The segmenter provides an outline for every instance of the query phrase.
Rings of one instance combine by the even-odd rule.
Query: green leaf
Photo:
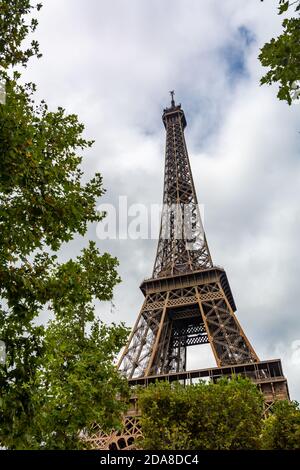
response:
[[[279,4],[278,10],[279,8],[279,14],[281,14],[288,10],[289,6],[289,1],[285,1],[285,2],[280,5]]]

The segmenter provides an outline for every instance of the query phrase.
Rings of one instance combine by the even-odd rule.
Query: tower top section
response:
[[[171,106],[168,108],[164,109],[162,118],[165,128],[167,128],[168,123],[171,123],[179,117],[179,119],[184,130],[187,124],[184,112],[181,108],[181,104],[176,105],[174,97],[175,93],[173,89],[171,92],[170,90],[171,100]]]
[[[174,91],[170,91],[171,101],[170,107],[164,109],[162,118],[166,129],[166,143],[165,162],[163,208],[161,218],[161,225],[157,253],[152,278],[159,278],[180,275],[210,269],[213,265],[205,235],[194,185],[184,133],[186,122],[185,116],[180,104],[176,104],[174,98]]]

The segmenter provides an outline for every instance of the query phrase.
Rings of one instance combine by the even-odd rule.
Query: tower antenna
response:
[[[175,91],[173,90],[170,91],[171,99],[171,106],[174,107],[175,107],[175,101],[174,99]]]

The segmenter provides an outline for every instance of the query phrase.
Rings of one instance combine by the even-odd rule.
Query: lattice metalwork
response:
[[[207,292],[202,294],[200,305],[201,310],[210,339],[211,345],[216,358],[217,364],[221,366],[229,364],[240,364],[250,362],[256,362],[259,360],[250,343],[238,322],[225,296],[222,297],[215,292]]]
[[[255,362],[259,360],[244,332],[238,322],[224,292],[219,279],[217,277],[216,282],[159,292],[159,296],[151,294],[147,295],[143,306],[127,346],[120,361],[120,368],[128,378],[147,376],[182,371],[186,370],[186,350],[188,346],[210,343],[218,365],[237,364],[249,362]]]
[[[130,378],[132,377],[144,375],[151,359],[161,322],[164,309],[159,308],[155,308],[147,310],[147,306],[145,309],[142,309],[139,319],[133,331],[130,343],[126,349],[126,354],[123,355],[122,365],[122,369],[125,375]]]
[[[104,432],[99,425],[95,423],[90,433],[89,437],[84,437],[84,440],[88,443],[91,448],[103,450],[132,450],[136,449],[136,443],[138,439],[142,437],[142,433],[139,416],[128,416],[124,418],[123,423],[123,427],[121,431],[112,431],[108,433]]]
[[[164,109],[163,120],[166,130],[166,148],[163,205],[159,243],[152,277],[160,277],[189,272],[194,270],[205,269],[212,266],[212,262],[205,236],[199,209],[185,141],[184,132],[186,121],[181,105],[176,106],[172,98],[171,108]]]

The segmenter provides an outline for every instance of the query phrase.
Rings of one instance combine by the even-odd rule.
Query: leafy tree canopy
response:
[[[166,382],[159,382],[139,391],[139,403],[142,414],[141,420],[144,439],[139,445],[144,449],[159,450],[168,449],[173,450],[182,449],[193,450],[198,449],[211,450],[258,449],[260,444],[259,438],[262,427],[263,403],[263,396],[256,386],[247,379],[238,377],[231,380],[222,379],[216,383],[201,383],[185,387],[179,384],[170,384]]]
[[[262,448],[265,449],[289,450],[296,449],[300,449],[300,405],[295,401],[291,402],[285,401],[278,401],[273,407],[272,414],[265,420],[262,435]]]
[[[101,221],[104,215],[97,212],[95,208],[97,199],[103,194],[102,177],[97,173],[87,184],[82,182],[81,153],[93,144],[83,137],[84,127],[74,114],[68,115],[63,107],[51,112],[44,101],[36,105],[34,97],[35,84],[20,85],[20,73],[14,72],[13,66],[27,65],[30,56],[40,56],[37,42],[33,40],[27,49],[22,48],[22,42],[37,25],[37,19],[27,20],[35,9],[39,10],[41,6],[32,7],[30,0],[2,0],[0,4],[0,54],[1,76],[6,88],[6,101],[0,105],[0,338],[6,344],[7,356],[5,367],[0,366],[0,445],[9,448],[80,448],[83,444],[79,433],[96,421],[105,428],[109,423],[117,426],[125,404],[118,397],[127,396],[127,385],[112,364],[115,356],[124,343],[127,333],[123,325],[106,326],[96,319],[94,305],[96,300],[108,301],[112,298],[114,286],[120,281],[117,271],[118,261],[107,253],[101,254],[92,241],[76,258],[61,263],[56,253],[76,235],[85,235],[89,223]],[[41,324],[40,315],[46,311],[51,312],[52,320],[47,326]]]
[[[290,106],[294,100],[300,100],[300,19],[299,15],[300,9],[300,0],[293,1],[279,0],[279,9],[278,13],[282,14],[295,7],[296,17],[285,18],[282,24],[283,28],[283,33],[276,38],[273,38],[261,48],[259,59],[262,65],[269,68],[267,72],[261,79],[260,83],[270,85],[276,83],[280,86],[277,95],[280,100],[286,100]]]
[[[23,41],[27,38],[28,34],[35,31],[38,24],[38,22],[36,18],[29,19],[30,15],[34,14],[34,10],[39,11],[43,5],[40,3],[32,5],[30,0],[0,0],[0,66],[5,68],[5,69],[11,66],[20,65],[26,66],[30,57],[34,56],[41,57],[39,50],[39,45],[36,40],[32,40],[30,46],[24,49],[22,45]]]

